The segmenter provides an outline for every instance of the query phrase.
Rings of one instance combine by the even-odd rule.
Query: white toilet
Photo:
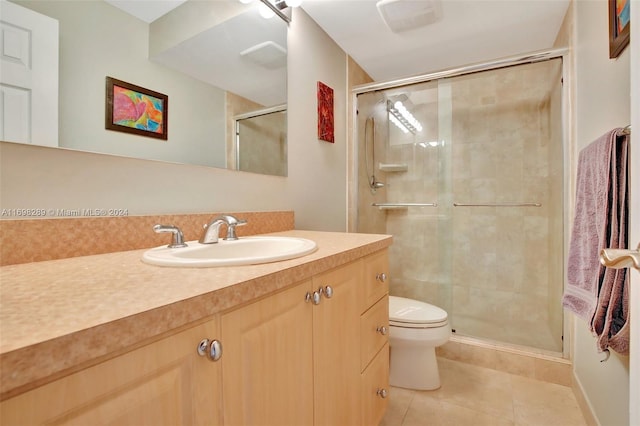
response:
[[[448,341],[451,333],[447,312],[439,307],[419,301],[395,296],[389,296],[389,313],[390,327],[389,338],[391,351],[390,358],[390,385],[404,388],[420,390],[433,390],[440,387],[440,379],[435,352],[435,348],[442,345]]]

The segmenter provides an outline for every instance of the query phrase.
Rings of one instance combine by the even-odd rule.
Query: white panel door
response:
[[[0,140],[5,141],[51,146],[58,146],[58,21],[5,0],[0,0]]]

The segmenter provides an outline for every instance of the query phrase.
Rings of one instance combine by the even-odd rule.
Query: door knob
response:
[[[603,249],[600,254],[600,262],[606,267],[615,269],[630,268],[635,268],[636,270],[640,270],[640,243],[637,249]]]
[[[384,273],[380,273],[376,275],[376,280],[377,280],[383,283],[386,281],[387,277],[388,276]]]

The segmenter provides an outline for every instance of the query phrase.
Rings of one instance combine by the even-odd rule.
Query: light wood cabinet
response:
[[[314,397],[314,424],[331,426],[336,425],[361,425],[361,417],[359,407],[361,402],[360,381],[360,331],[359,327],[360,313],[358,302],[361,298],[363,283],[363,266],[361,260],[313,278],[313,289],[322,289],[324,295],[320,303],[314,307],[313,313],[314,375],[315,390]],[[331,298],[327,297],[327,286],[332,290]]]
[[[363,295],[360,301],[361,312],[365,312],[381,298],[389,292],[389,273],[388,254],[387,250],[383,250],[369,256],[364,259],[364,272]]]
[[[218,333],[218,321],[212,320],[88,368],[2,402],[0,406],[0,423],[4,425],[54,424],[81,425],[221,425],[221,384],[220,363],[198,355],[197,350],[198,343],[205,338],[214,338]]]
[[[360,394],[362,398],[361,402],[362,424],[374,426],[380,423],[388,405],[389,379],[389,346],[388,342],[389,322],[388,280],[389,269],[387,252],[386,250],[365,258],[364,263],[363,300],[367,302],[361,305],[362,313],[360,317],[361,352],[360,351],[361,387]]]
[[[39,387],[0,403],[0,424],[155,425],[294,425],[376,425],[381,419],[387,404],[379,391],[388,388],[388,352],[387,335],[378,329],[388,323],[388,284],[379,274],[388,274],[387,252],[384,250],[329,271],[243,306],[219,313],[210,320]],[[204,339],[220,339],[223,350],[222,358],[216,362],[198,354],[198,343]]]
[[[382,419],[387,408],[388,402],[387,393],[389,389],[389,346],[387,342],[362,374],[362,425],[378,425]]]
[[[223,368],[224,410],[224,423],[230,426],[241,425],[343,425],[378,424],[386,408],[386,401],[374,390],[372,398],[370,388],[374,386],[388,388],[388,349],[385,357],[383,349],[387,342],[387,335],[376,331],[376,326],[388,326],[388,301],[385,283],[364,276],[372,271],[385,272],[386,251],[327,272],[273,295],[221,315],[222,339],[224,346]],[[363,313],[362,299],[367,294],[375,294],[379,297]],[[366,289],[373,284],[373,291]]]
[[[389,322],[389,300],[386,294],[373,306],[360,317],[361,352],[360,367],[363,372],[367,366],[384,345],[388,342]]]
[[[221,316],[224,353],[222,363],[224,379],[223,387],[224,399],[224,424],[229,425],[308,425],[313,424],[312,325],[312,305],[304,300],[311,287],[311,281],[306,281],[286,290],[225,314]]]

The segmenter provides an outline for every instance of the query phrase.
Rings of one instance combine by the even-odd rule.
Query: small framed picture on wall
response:
[[[630,39],[630,6],[631,0],[609,0],[609,54],[610,58],[617,58],[629,43]]]

